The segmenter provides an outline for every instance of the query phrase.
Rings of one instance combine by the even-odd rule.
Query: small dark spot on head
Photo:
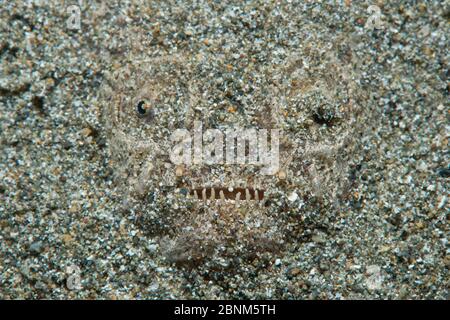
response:
[[[88,125],[88,136],[89,136],[95,139],[95,138],[99,137],[99,130],[96,128],[90,125]]]
[[[104,137],[98,137],[100,138],[96,139],[96,143],[99,148],[102,148],[106,146],[106,141]]]
[[[2,56],[9,48],[9,44],[6,42],[2,42],[0,45],[0,56]]]
[[[333,126],[335,123],[337,119],[334,112],[325,106],[320,106],[313,112],[312,117],[314,121],[314,122],[320,125]]]
[[[15,46],[13,48],[12,46],[9,50],[9,53],[15,58],[17,58],[17,55],[19,51],[19,48]]]
[[[31,101],[34,108],[40,112],[40,113],[44,113],[44,98],[40,96],[34,96]]]
[[[72,148],[73,146],[71,142],[67,140],[62,143],[62,148],[63,146],[64,150],[68,150]]]
[[[442,168],[438,170],[438,173],[441,177],[446,178],[450,177],[450,168]]]

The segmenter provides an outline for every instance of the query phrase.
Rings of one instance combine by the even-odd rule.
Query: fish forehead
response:
[[[199,59],[189,54],[180,54],[146,58],[142,60],[134,59],[119,68],[113,74],[112,79],[114,90],[113,94],[119,102],[131,105],[126,111],[134,112],[133,106],[138,103],[139,99],[146,98],[156,100],[157,96],[167,94],[159,100],[167,100],[173,97],[172,104],[182,102],[175,107],[182,117],[194,116],[198,119],[207,115],[204,110],[212,112],[224,109],[233,111],[242,110],[247,112],[236,113],[229,122],[248,119],[248,115],[263,111],[270,112],[272,118],[276,118],[280,105],[285,104],[296,95],[300,93],[311,96],[316,95],[315,100],[322,100],[332,101],[341,96],[348,94],[348,89],[352,76],[351,69],[341,63],[332,54],[327,57],[320,57],[320,52],[308,50],[296,50],[285,58],[285,63],[278,66],[272,66],[261,69],[253,68],[252,72],[240,73],[233,69],[247,70],[246,66],[235,68],[223,61],[217,62],[215,55],[210,55],[206,58]],[[324,62],[318,65],[314,65],[314,58],[321,58]],[[123,117],[123,124],[136,119],[132,117]],[[116,109],[111,112],[112,117],[118,115],[115,111],[124,109]],[[139,122],[134,121],[130,126],[141,126]],[[277,67],[277,71],[270,73],[266,71]],[[200,110],[196,113],[187,111],[195,108]],[[307,108],[296,110],[305,113]],[[214,62],[210,64],[206,64],[205,60]]]
[[[160,145],[168,146],[170,132],[179,127],[191,127],[195,120],[205,121],[205,128],[244,126],[253,126],[257,128],[274,128],[283,124],[283,114],[292,113],[291,118],[296,118],[303,121],[307,117],[315,103],[333,103],[339,96],[345,96],[344,100],[349,98],[349,80],[352,76],[348,68],[339,63],[335,55],[312,49],[295,50],[285,59],[286,63],[278,66],[280,76],[267,80],[266,73],[254,71],[249,78],[255,85],[251,93],[239,92],[245,99],[233,100],[233,93],[240,90],[245,84],[237,88],[231,85],[235,82],[243,84],[242,78],[236,79],[234,74],[229,75],[230,81],[220,90],[220,85],[230,70],[229,65],[219,59],[214,59],[215,55],[203,56],[183,54],[170,55],[141,59],[132,59],[132,63],[119,68],[113,76],[115,100],[111,104],[108,117],[112,119],[113,131],[123,131],[123,136],[147,142],[159,141]],[[171,123],[159,120],[149,124],[139,120],[135,115],[135,107],[143,98],[152,102],[166,102],[169,107],[159,111],[162,118],[166,114]],[[299,125],[296,133],[286,132],[285,135],[293,137],[303,132],[302,138],[306,140],[312,136]],[[295,105],[298,96],[306,96],[308,101]],[[318,64],[313,58],[322,57],[323,64]],[[164,133],[153,140],[152,136],[154,132]],[[353,122],[349,121],[343,130],[347,130]],[[245,100],[246,95],[252,96],[251,101]],[[208,59],[214,61],[205,68]],[[221,117],[222,123],[218,124],[216,120]],[[219,86],[209,85],[210,81]],[[316,143],[320,135],[316,135]],[[346,135],[335,135],[341,137]]]

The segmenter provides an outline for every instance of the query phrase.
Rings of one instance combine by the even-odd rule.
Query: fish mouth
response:
[[[204,201],[211,200],[213,201],[218,200],[225,200],[238,202],[241,201],[263,201],[264,199],[265,190],[261,189],[249,188],[235,187],[237,188],[228,187],[230,188],[218,187],[207,187],[203,188],[194,188],[189,190],[189,195],[195,199]]]

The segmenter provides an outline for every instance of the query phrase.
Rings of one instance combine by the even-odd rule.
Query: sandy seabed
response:
[[[444,1],[279,1],[83,1],[81,6],[75,1],[17,1],[0,1],[0,299],[32,298],[133,299],[188,298],[203,299],[448,299],[448,270],[450,262],[448,250],[448,178],[450,174],[448,151],[449,95],[448,63],[449,3]],[[245,259],[233,257],[233,263],[222,269],[208,261],[193,265],[177,264],[176,250],[166,252],[165,237],[151,236],[138,220],[144,214],[123,199],[124,189],[115,182],[116,169],[110,156],[111,142],[106,133],[103,112],[105,105],[100,93],[107,78],[126,64],[142,58],[180,54],[186,57],[204,57],[204,69],[217,72],[211,57],[224,60],[226,80],[213,76],[215,82],[225,81],[229,86],[224,95],[229,104],[223,106],[223,117],[236,113],[257,95],[251,87],[237,85],[248,76],[258,72],[278,76],[271,66],[282,65],[289,48],[300,48],[309,37],[347,43],[346,50],[336,53],[340,57],[351,56],[357,63],[358,89],[365,94],[370,117],[358,156],[354,157],[350,177],[352,187],[337,209],[309,210],[300,195],[285,194],[290,211],[298,215],[298,230],[282,250]],[[380,9],[380,25],[368,10],[371,4]],[[211,80],[198,78],[198,87],[208,87]],[[79,11],[80,30],[76,19]]]

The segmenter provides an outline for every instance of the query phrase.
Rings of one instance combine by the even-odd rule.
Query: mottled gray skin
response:
[[[233,59],[222,53],[197,54],[189,51],[157,56],[137,55],[115,66],[104,89],[104,118],[107,125],[112,164],[127,208],[134,210],[141,218],[142,226],[150,236],[159,238],[162,252],[170,262],[191,267],[206,263],[221,268],[232,266],[234,262],[282,251],[300,238],[306,223],[316,223],[334,216],[351,190],[350,169],[359,150],[357,146],[362,131],[360,123],[368,120],[364,105],[367,99],[359,89],[356,67],[350,44],[343,39],[333,42],[323,37],[306,39],[301,47],[291,48],[277,64],[260,63],[254,58],[243,66],[233,66]],[[178,169],[181,176],[176,175],[177,168],[169,159],[171,133],[178,128],[192,129],[194,121],[203,121],[203,130],[211,128],[249,127],[281,130],[279,172],[270,176],[260,174],[259,167],[234,165],[194,165]],[[209,187],[235,187],[265,189],[264,201],[200,200],[186,197],[194,188],[199,189]],[[138,104],[145,105],[149,112],[140,115]]]

